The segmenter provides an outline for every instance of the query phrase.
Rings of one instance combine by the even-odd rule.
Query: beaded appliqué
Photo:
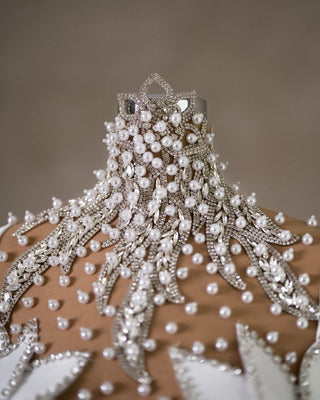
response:
[[[18,336],[17,343],[11,344],[8,334],[4,328],[0,326],[0,399],[24,400],[31,399],[50,399],[56,397],[68,387],[79,376],[90,357],[90,353],[86,352],[72,351],[67,351],[62,353],[52,354],[50,356],[41,358],[32,362],[30,361],[35,353],[34,349],[38,336],[37,321],[34,319],[29,321],[28,325],[24,326],[22,334]]]
[[[179,290],[176,279],[176,265],[180,254],[191,235],[204,231],[207,251],[223,277],[236,289],[244,290],[246,285],[232,264],[230,241],[233,237],[243,246],[257,272],[257,278],[271,300],[280,304],[283,310],[296,316],[316,320],[319,316],[319,308],[299,283],[298,279],[273,245],[288,245],[296,242],[298,237],[287,231],[282,230],[255,205],[255,196],[243,197],[225,182],[212,142],[214,134],[208,131],[207,120],[203,114],[195,112],[196,91],[175,95],[170,85],[157,74],[153,74],[145,81],[138,94],[119,94],[119,112],[114,123],[106,123],[107,134],[104,140],[110,155],[105,170],[95,171],[99,182],[82,197],[71,200],[64,206],[56,198],[53,207],[31,218],[16,231],[15,236],[19,237],[38,225],[47,221],[57,225],[48,236],[21,255],[10,267],[2,284],[0,296],[2,324],[7,324],[12,311],[21,296],[33,282],[34,278],[52,265],[59,265],[63,274],[69,274],[77,252],[102,228],[109,236],[102,247],[114,246],[112,250],[106,253],[106,259],[94,288],[98,312],[103,315],[114,285],[121,278],[131,278],[131,284],[123,301],[116,311],[113,329],[113,343],[117,358],[126,372],[137,381],[147,384],[152,380],[145,368],[144,343],[147,337],[153,314],[155,295],[168,302],[183,303],[184,299]],[[147,93],[150,85],[155,82],[166,92],[163,97],[149,98]],[[135,113],[130,113],[128,105],[132,101],[135,105]],[[182,110],[179,105],[182,99],[188,106]]]

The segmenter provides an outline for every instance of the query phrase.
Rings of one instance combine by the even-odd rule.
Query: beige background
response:
[[[56,0],[2,1],[0,5],[0,124],[1,146],[0,185],[0,224],[5,223],[7,211],[12,210],[21,218],[26,208],[36,213],[49,206],[53,195],[65,200],[79,195],[96,181],[91,170],[103,167],[106,159],[105,147],[101,141],[104,135],[103,121],[115,118],[117,92],[136,91],[151,72],[159,72],[179,91],[197,89],[199,95],[208,101],[209,120],[215,127],[217,149],[222,159],[230,162],[228,176],[232,182],[240,180],[243,193],[257,192],[260,205],[305,219],[313,213],[320,215],[319,157],[320,93],[320,1],[225,1],[160,1]]]

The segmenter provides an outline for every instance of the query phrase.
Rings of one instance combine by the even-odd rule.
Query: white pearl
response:
[[[165,121],[161,120],[159,121],[153,126],[153,130],[157,132],[163,133],[166,129],[166,125]]]
[[[50,266],[55,266],[59,265],[59,258],[56,256],[51,256],[48,258],[48,262]]]
[[[271,343],[272,344],[276,343],[278,341],[279,337],[279,333],[276,331],[271,331],[266,334],[266,338],[267,342]]]
[[[285,222],[285,218],[282,212],[280,212],[274,217],[274,221],[279,225],[283,225]]]
[[[24,307],[28,308],[32,308],[34,304],[34,298],[30,297],[24,297],[22,298],[22,302],[24,306]]]
[[[66,265],[69,261],[69,256],[67,254],[60,252],[59,255],[58,260],[59,258],[59,263],[62,265]]]
[[[282,241],[286,241],[290,240],[291,236],[291,232],[288,230],[282,230],[279,235],[279,236]]]
[[[143,342],[143,346],[145,350],[149,352],[153,352],[156,349],[157,345],[156,341],[154,339],[148,338],[150,339],[147,339]]]
[[[200,160],[195,160],[194,162],[193,160],[192,167],[195,171],[201,171],[203,169],[204,165],[204,163]]]
[[[66,287],[70,285],[70,279],[69,277],[65,275],[61,275],[60,277],[59,275],[59,285],[62,287]]]
[[[194,144],[196,143],[198,139],[196,135],[193,133],[189,133],[186,138],[187,142],[190,144]]]
[[[136,233],[135,229],[129,228],[124,232],[124,237],[125,241],[129,243],[129,242],[133,242],[136,238],[137,237],[137,233]]]
[[[78,226],[77,222],[70,220],[69,222],[68,220],[66,227],[67,231],[73,233],[77,231],[78,227]]]
[[[116,307],[112,305],[107,305],[104,309],[104,314],[108,317],[113,317],[115,315],[116,311]]]
[[[6,262],[8,258],[8,254],[6,252],[2,251],[0,251],[0,262]]]
[[[57,238],[53,236],[49,238],[48,241],[48,247],[51,248],[57,248],[59,244],[59,242]]]
[[[59,317],[57,317],[57,325],[60,330],[67,330],[69,328],[70,324],[69,320],[65,318]]]
[[[159,293],[154,296],[154,304],[158,306],[160,306],[164,304],[166,300],[164,295],[161,293]]]
[[[100,170],[94,170],[93,172],[97,178],[98,180],[102,180],[104,179],[106,175],[106,171],[102,169],[98,169]],[[110,154],[110,151],[109,152]]]
[[[63,203],[61,199],[53,197],[52,198],[52,205],[54,209],[58,209],[62,207]]]
[[[224,188],[222,187],[220,187],[216,189],[214,193],[215,198],[218,200],[222,200],[224,198],[225,194]]]
[[[193,251],[193,246],[190,244],[186,244],[182,246],[182,253],[185,255],[191,255]]]
[[[16,224],[18,222],[18,218],[11,212],[9,212],[8,215],[7,223],[11,226]]]
[[[138,126],[136,125],[130,125],[128,128],[128,133],[133,136],[138,134],[139,130]]]
[[[237,195],[233,196],[230,200],[230,203],[232,207],[238,207],[241,203],[241,199],[239,195]]]
[[[195,341],[192,345],[192,352],[197,355],[200,355],[204,353],[205,349],[205,347],[203,343],[199,341]]]
[[[92,339],[93,335],[93,331],[90,329],[82,327],[80,327],[80,336],[83,340],[87,341]]]
[[[253,300],[253,295],[251,291],[246,291],[242,293],[241,298],[244,303],[248,304],[252,302]]]
[[[230,317],[232,312],[231,311],[230,307],[226,306],[221,306],[223,307],[220,307],[219,311],[219,315],[223,318],[228,318]]]
[[[77,396],[78,400],[91,400],[92,398],[92,394],[90,390],[86,389],[80,389],[77,394]]]
[[[192,120],[195,125],[197,125],[201,124],[204,118],[204,115],[201,113],[197,113],[192,116]]]
[[[218,270],[218,268],[216,264],[212,262],[211,262],[206,265],[206,269],[207,273],[212,275],[216,273]]]
[[[305,245],[311,245],[313,242],[313,238],[311,234],[307,233],[303,235],[302,238],[302,243]]]
[[[262,228],[266,227],[267,223],[267,217],[265,215],[262,215],[258,216],[256,220],[256,224],[258,228]]]
[[[217,351],[222,352],[226,350],[227,350],[228,346],[228,341],[225,339],[221,337],[220,337],[216,340],[215,345],[215,347]]]
[[[300,307],[304,308],[308,306],[309,302],[308,297],[304,295],[298,295],[296,298],[296,304]]]
[[[154,168],[158,169],[162,167],[163,163],[163,161],[159,158],[156,157],[155,159],[154,157],[151,163]]]
[[[153,229],[151,229],[149,233],[149,238],[153,241],[158,241],[160,239],[161,233],[159,229],[155,228]]]
[[[155,140],[152,144],[151,142],[150,148],[153,153],[159,153],[161,151],[162,147],[160,143],[156,141]]]
[[[231,246],[230,250],[233,255],[237,255],[241,254],[242,248],[240,244],[239,243],[235,243]]]
[[[58,300],[54,299],[49,299],[48,302],[48,307],[51,311],[55,311],[59,309],[60,305],[60,302]]]
[[[127,279],[129,279],[132,275],[131,269],[128,267],[122,267],[120,270],[120,274],[122,278]]]
[[[309,284],[310,282],[310,278],[308,274],[306,273],[302,274],[301,274],[298,279],[300,284],[303,286],[305,286]]]
[[[135,152],[139,154],[143,154],[146,150],[146,148],[145,144],[141,143],[139,143],[135,145]]]
[[[80,290],[78,290],[77,293],[78,302],[82,304],[87,304],[89,301],[89,294]]]
[[[27,236],[23,235],[20,235],[17,237],[17,241],[20,246],[26,246],[28,244],[28,240]]]
[[[150,152],[148,151],[144,153],[142,157],[142,158],[145,163],[149,163],[152,162],[153,158],[153,154]]]
[[[203,262],[204,257],[199,253],[195,253],[194,255],[193,253],[192,260],[193,264],[198,265],[202,264]]]
[[[144,139],[146,143],[151,144],[155,141],[155,137],[154,133],[150,130],[148,130],[144,135]]]
[[[145,220],[145,218],[143,214],[137,213],[134,217],[133,221],[136,226],[140,226],[144,224]]]
[[[218,293],[218,284],[216,282],[212,282],[208,284],[206,288],[207,293],[211,295],[214,295]]]
[[[282,312],[282,308],[280,304],[278,303],[273,303],[270,308],[270,311],[272,315],[280,315]]]
[[[225,245],[223,244],[225,243],[217,243],[215,246],[215,248],[217,255],[222,256],[226,253],[226,249],[227,250]]]
[[[133,158],[133,154],[130,152],[128,151],[126,151],[121,154],[121,158],[123,162],[125,165],[130,163],[131,162]]]
[[[237,218],[235,222],[236,226],[238,229],[242,229],[247,225],[247,221],[246,221],[245,217],[241,216]]]
[[[227,275],[231,275],[235,273],[235,265],[232,263],[228,263],[226,264],[225,264],[223,269],[224,271]]]
[[[33,214],[28,210],[26,210],[25,213],[24,219],[26,223],[33,223],[31,222],[35,221],[35,215]]]
[[[183,232],[188,232],[191,228],[192,223],[191,222],[190,220],[184,220],[180,222],[179,229]]]
[[[218,223],[214,223],[210,225],[209,229],[211,234],[215,235],[216,237],[221,231],[221,225]]]
[[[17,323],[13,323],[15,324],[10,325],[10,331],[14,334],[20,334],[22,330],[22,328],[21,324]]]
[[[33,279],[33,281],[36,286],[40,286],[44,284],[44,277],[42,275],[36,274]]]
[[[166,332],[169,334],[173,334],[177,333],[178,329],[178,325],[174,322],[168,322],[165,327]]]
[[[101,383],[99,388],[102,394],[107,395],[109,395],[113,393],[114,391],[114,385],[109,381],[105,381]]]
[[[35,344],[34,342],[33,348],[34,352],[39,355],[40,355],[44,353],[46,349],[45,345],[41,342],[36,342]]]
[[[183,280],[187,278],[188,277],[188,273],[189,271],[187,267],[181,267],[183,268],[178,268],[176,272],[177,278],[181,280]]]
[[[307,220],[307,224],[312,227],[318,226],[318,221],[315,216],[316,215],[311,215],[311,217]]]
[[[256,203],[256,195],[257,194],[253,193],[251,195],[247,197],[246,202],[249,206],[254,206]]]
[[[185,310],[186,314],[191,315],[193,315],[197,313],[198,308],[198,304],[195,302],[190,302],[185,305]]]
[[[198,210],[201,215],[205,215],[207,214],[209,210],[209,206],[205,203],[201,203],[200,205],[199,203]]]
[[[196,180],[191,180],[189,183],[189,187],[192,191],[196,191],[201,189],[201,187],[200,183]]]
[[[134,252],[134,256],[137,258],[141,259],[145,257],[146,253],[146,251],[145,247],[141,246],[139,247],[137,247]]]
[[[289,262],[293,260],[294,258],[294,250],[295,249],[291,248],[288,250],[284,251],[282,256],[284,260],[284,261]]]
[[[147,189],[150,185],[150,180],[148,178],[144,177],[143,177],[139,179],[138,182],[139,186],[143,189]]]
[[[180,167],[185,168],[189,163],[190,162],[188,157],[186,156],[180,156],[178,160],[178,163]]]
[[[56,213],[51,213],[50,212],[49,217],[48,219],[50,224],[54,224],[53,225],[58,223],[59,221],[59,215]]]
[[[291,365],[296,363],[297,361],[297,354],[294,350],[293,352],[286,353],[285,358],[286,362]]]
[[[86,261],[84,268],[85,273],[89,275],[91,275],[95,273],[96,272],[96,268],[94,264],[87,262]]]
[[[95,240],[91,240],[90,243],[90,248],[93,252],[97,252],[101,249],[101,245],[100,242]]]
[[[257,275],[257,267],[255,266],[249,266],[248,268],[247,266],[246,273],[248,277],[256,277]]]
[[[179,125],[182,119],[182,117],[180,113],[174,112],[170,117],[169,119],[173,126],[176,127]]]
[[[164,147],[168,147],[167,148],[172,146],[173,141],[171,137],[170,136],[166,136],[161,139],[161,143]]]
[[[119,238],[120,234],[120,230],[117,228],[111,228],[109,231],[109,233],[110,239],[115,240],[117,240]]]
[[[10,305],[7,301],[3,301],[1,302],[0,303],[0,311],[1,313],[5,313],[9,311],[10,307]],[[22,300],[23,302],[23,299]]]
[[[304,317],[301,317],[297,319],[296,324],[298,328],[302,330],[307,329],[307,328],[309,324],[308,320]]]
[[[205,235],[202,233],[197,233],[196,235],[195,233],[194,239],[197,244],[201,244],[205,243]]]
[[[178,186],[176,182],[169,182],[167,186],[167,189],[169,193],[176,193],[178,190]]]
[[[108,347],[103,350],[102,354],[104,358],[104,359],[109,360],[110,360],[114,359],[115,355],[115,350],[113,348],[109,347]]]
[[[175,151],[179,151],[182,150],[183,146],[182,142],[180,140],[177,140],[173,141],[172,145],[172,149]]]
[[[139,395],[144,397],[149,396],[149,395],[151,392],[151,386],[147,384],[140,384],[137,388],[137,393],[138,391]]]
[[[166,169],[166,171],[169,176],[173,176],[176,175],[178,170],[175,164],[169,164]]]
[[[164,212],[165,210],[165,214],[170,216],[174,216],[176,212],[176,208],[171,204],[166,206]]]

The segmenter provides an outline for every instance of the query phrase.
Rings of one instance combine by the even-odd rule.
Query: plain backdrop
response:
[[[116,95],[120,92],[135,92],[150,73],[159,72],[178,92],[194,89],[208,102],[208,116],[216,134],[215,145],[221,159],[231,163],[226,175],[231,182],[240,181],[242,193],[256,192],[259,205],[303,219],[320,212],[319,160],[320,90],[320,2],[309,0],[267,1],[221,0],[174,1],[48,0],[9,1],[0,0],[0,130],[1,140],[0,193],[0,225],[5,223],[9,209],[22,218],[26,208],[36,213],[50,206],[52,195],[66,200],[80,195],[97,181],[91,171],[105,166],[106,149],[101,140],[105,136],[103,121],[113,120],[117,110]]]

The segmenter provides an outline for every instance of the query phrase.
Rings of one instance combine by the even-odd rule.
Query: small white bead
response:
[[[228,341],[225,339],[221,337],[220,337],[216,340],[215,345],[215,347],[217,351],[221,352],[225,351],[228,347]]]
[[[156,141],[152,142],[154,143],[151,143],[150,147],[152,152],[155,153],[159,153],[161,151],[162,147],[160,143]]]
[[[207,273],[212,275],[216,273],[218,271],[218,267],[215,263],[211,262],[206,265],[206,269]]]
[[[92,339],[93,335],[93,331],[90,329],[82,327],[80,327],[80,336],[83,340],[87,341]]]
[[[197,313],[198,308],[198,304],[195,302],[190,302],[185,305],[185,310],[186,314],[191,315],[193,315]]]
[[[188,143],[193,144],[195,144],[196,143],[198,139],[196,135],[194,133],[190,133],[188,134],[186,139]]]
[[[206,239],[204,234],[202,233],[198,233],[194,235],[194,239],[197,244],[201,244],[205,243],[205,241]]]
[[[201,113],[196,113],[192,116],[192,120],[195,125],[197,125],[201,124],[204,118],[204,115]]]
[[[0,251],[0,262],[6,262],[8,258],[8,254],[6,252],[2,251]]]
[[[225,264],[223,269],[224,271],[227,275],[231,275],[235,273],[235,265],[232,263],[228,263],[226,264]]]
[[[177,333],[178,329],[178,325],[174,322],[168,322],[166,325],[165,329],[168,334],[173,334]]]
[[[255,247],[254,251],[256,255],[260,257],[260,256],[264,256],[266,254],[267,250],[267,248],[265,244],[263,243],[258,243]]]
[[[218,284],[215,282],[211,282],[213,283],[209,283],[206,288],[207,293],[211,295],[214,295],[218,293]]]
[[[51,236],[48,241],[48,247],[51,248],[57,248],[59,244],[59,242],[57,238],[53,236]]]
[[[10,331],[14,334],[20,334],[22,330],[22,328],[21,324],[17,323],[15,323],[10,326]]]
[[[204,215],[208,214],[209,208],[209,207],[206,203],[202,203],[198,206],[198,210],[201,215]]]
[[[236,243],[235,243],[231,246],[230,250],[233,255],[237,255],[241,254],[242,248],[240,244]]]
[[[164,304],[166,300],[164,295],[161,293],[157,293],[154,297],[154,304],[158,306],[160,306]]]
[[[94,264],[87,262],[86,261],[84,268],[85,273],[89,275],[91,275],[95,273],[96,272],[96,268]]]
[[[187,267],[180,267],[182,268],[178,268],[176,272],[176,275],[178,279],[183,280],[187,278],[188,277],[188,273],[189,271]]]
[[[26,223],[33,223],[31,222],[35,221],[35,215],[28,210],[26,210],[25,213],[24,219]]]
[[[147,110],[144,110],[140,112],[140,118],[142,122],[149,122],[151,120],[152,116],[151,112]]]
[[[219,310],[219,315],[223,318],[225,319],[230,317],[232,312],[231,311],[230,307],[226,306],[222,306]]]
[[[57,325],[60,330],[67,330],[69,328],[70,324],[69,320],[65,318],[61,317],[57,317]]]
[[[59,220],[59,215],[56,213],[51,213],[53,212],[49,213],[49,217],[48,219],[50,224],[54,224],[52,225],[58,224]]]
[[[109,381],[105,381],[101,383],[99,389],[100,387],[100,392],[105,395],[109,395],[113,393],[114,391],[114,385]]]
[[[59,255],[58,259],[60,264],[63,266],[67,264],[69,261],[69,256],[66,254],[62,252],[60,252]]]
[[[97,252],[101,249],[101,245],[100,242],[95,240],[91,240],[90,243],[90,248],[93,252]]]
[[[193,246],[190,244],[186,244],[182,246],[182,253],[185,255],[191,255],[193,251]]]
[[[158,169],[160,169],[162,167],[163,163],[163,161],[159,158],[155,157],[155,159],[154,157],[151,163],[153,167],[153,168]]]
[[[198,265],[202,264],[203,262],[203,258],[202,254],[198,253],[194,253],[196,254],[193,254],[192,259],[193,264]]]
[[[176,112],[174,112],[170,117],[169,119],[173,126],[176,127],[179,125],[182,119],[181,114]]]
[[[274,221],[279,225],[283,225],[285,222],[285,218],[282,212],[280,212],[274,217]]]
[[[284,261],[289,262],[293,260],[294,258],[294,250],[295,249],[291,248],[288,250],[284,251],[282,256],[284,260]]]
[[[131,277],[132,273],[130,268],[128,267],[122,267],[120,270],[120,274],[122,278],[127,279],[129,279]]]
[[[280,315],[282,312],[282,308],[280,304],[278,303],[273,303],[270,308],[270,311],[272,315]]]
[[[187,197],[185,200],[185,205],[187,208],[191,208],[195,207],[196,203],[196,199],[193,197]]]
[[[18,218],[11,212],[9,212],[8,215],[7,223],[11,226],[16,224],[18,222]]]
[[[253,295],[251,291],[246,291],[242,293],[241,298],[244,303],[248,304],[252,302],[253,300]]]
[[[33,279],[33,281],[36,286],[40,286],[44,284],[44,277],[42,275],[36,274]]]
[[[46,348],[44,344],[40,342],[36,342],[35,344],[34,342],[33,348],[34,352],[39,355],[43,354],[45,352]]]
[[[0,301],[0,313],[4,313],[8,312],[10,308],[10,304],[6,301],[2,301],[1,303]],[[23,302],[23,299],[22,300]]]
[[[215,246],[215,248],[217,255],[222,256],[226,253],[226,249],[227,250],[225,245],[223,244],[225,243],[217,243]]]
[[[54,299],[49,299],[48,302],[48,307],[51,311],[55,311],[59,309],[60,305],[60,302],[58,300]]]
[[[149,396],[149,395],[151,392],[151,386],[147,384],[140,384],[137,388],[137,390],[139,394],[139,395],[144,397]]]
[[[195,341],[192,345],[192,352],[196,355],[200,355],[204,353],[205,349],[205,347],[203,343],[199,341]]]
[[[78,257],[82,258],[86,256],[87,254],[87,249],[83,246],[78,246],[76,250],[76,253]]]
[[[316,217],[314,216],[316,215],[313,215],[307,220],[307,224],[312,227],[318,226],[318,221]]]
[[[286,362],[291,365],[296,363],[297,361],[297,354],[294,350],[293,352],[286,353],[285,358]]]
[[[32,308],[34,304],[34,298],[30,297],[24,297],[22,298],[22,302],[24,306],[24,307],[28,308]]]
[[[300,275],[298,279],[299,279],[299,283],[303,286],[305,286],[309,284],[310,282],[310,276],[306,273],[304,273]]]
[[[245,217],[241,216],[237,218],[235,222],[236,226],[238,229],[242,229],[247,225],[247,221],[246,221]]]
[[[108,347],[103,350],[102,354],[104,358],[104,359],[109,360],[110,360],[114,359],[115,355],[115,350],[113,348],[109,347]]]
[[[134,252],[134,256],[137,258],[141,259],[145,257],[146,253],[146,251],[145,247],[141,246],[139,247],[137,247]]]
[[[28,240],[27,236],[23,235],[19,235],[17,238],[18,244],[21,246],[26,246],[28,244]]]
[[[266,338],[267,342],[271,343],[272,344],[276,343],[278,341],[279,337],[279,333],[276,331],[271,331],[266,334]]]
[[[305,245],[311,245],[313,242],[313,238],[311,234],[307,233],[303,235],[302,239],[302,243]]]
[[[247,266],[246,273],[248,277],[256,277],[257,275],[257,267],[255,266],[249,266],[248,268]]]
[[[90,390],[86,389],[80,389],[77,394],[77,396],[78,400],[91,400],[92,398],[92,394]]]
[[[78,302],[82,304],[87,304],[89,301],[89,294],[80,290],[78,290],[77,293]]]
[[[149,352],[153,352],[156,349],[157,345],[156,341],[154,339],[148,338],[150,339],[147,339],[143,342],[143,346],[145,350]]]
[[[308,320],[304,317],[301,317],[297,319],[296,324],[298,328],[302,330],[307,329],[307,328],[309,324]]]
[[[112,305],[107,305],[104,309],[104,314],[109,317],[113,317],[115,315],[116,311],[116,307]]]
[[[65,275],[61,275],[60,277],[59,275],[59,285],[62,287],[66,287],[70,285],[70,279],[69,277]]]

